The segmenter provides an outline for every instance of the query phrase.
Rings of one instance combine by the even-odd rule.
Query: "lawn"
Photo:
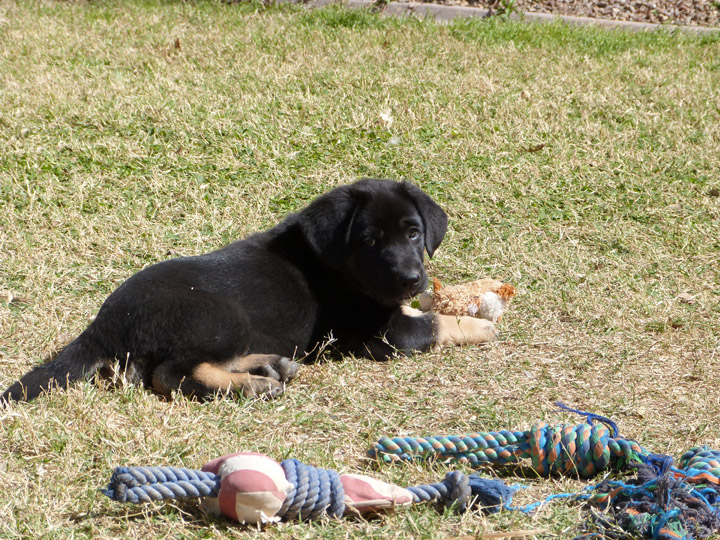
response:
[[[440,479],[449,466],[379,466],[365,459],[366,449],[382,435],[460,434],[474,430],[527,429],[537,420],[577,423],[580,417],[555,412],[555,400],[614,418],[622,432],[650,450],[677,456],[697,443],[720,449],[720,196],[720,37],[657,33],[639,34],[502,21],[465,21],[444,25],[337,9],[267,8],[254,4],[130,0],[126,2],[7,2],[0,5],[0,301],[0,385],[2,389],[83,330],[111,291],[141,267],[172,257],[205,252],[273,224],[330,187],[364,176],[412,180],[439,201],[450,216],[449,232],[427,270],[447,284],[489,275],[512,283],[519,291],[500,326],[501,339],[489,346],[448,349],[382,364],[352,357],[303,367],[285,395],[275,400],[166,401],[133,385],[84,384],[0,411],[0,538],[444,538],[512,530],[547,530],[537,538],[571,538],[585,517],[579,506],[558,501],[529,516],[514,512],[456,515],[423,505],[374,519],[270,525],[262,533],[202,514],[195,502],[122,507],[99,494],[115,465],[174,465],[195,468],[224,453],[246,449],[408,485]],[[520,505],[554,493],[581,490],[588,482],[568,479],[508,479],[529,486],[515,496]]]

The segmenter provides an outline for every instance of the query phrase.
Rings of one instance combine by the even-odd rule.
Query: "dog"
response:
[[[497,337],[492,321],[424,313],[403,304],[426,288],[428,280],[423,264],[425,250],[431,258],[446,234],[447,216],[440,206],[414,184],[387,180],[363,179],[332,189],[270,230],[260,232],[208,254],[172,259],[149,266],[125,281],[106,299],[93,322],[48,363],[35,367],[3,393],[0,403],[32,399],[53,387],[65,387],[73,381],[87,380],[114,367],[123,369],[129,380],[138,381],[167,398],[175,392],[201,399],[235,393],[247,396],[277,396],[298,371],[297,358],[311,354],[330,342],[333,352],[380,360],[449,345],[485,343]]]

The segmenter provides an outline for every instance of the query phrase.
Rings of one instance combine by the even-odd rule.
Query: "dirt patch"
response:
[[[551,0],[431,0],[426,3],[434,3],[446,5],[468,6],[491,9],[495,12],[535,12],[616,20],[696,26],[720,26],[720,0]]]

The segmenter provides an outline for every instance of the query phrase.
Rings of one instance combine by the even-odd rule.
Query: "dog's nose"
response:
[[[399,277],[398,280],[399,285],[404,289],[409,290],[419,285],[421,278],[420,274],[418,272],[415,272]]]

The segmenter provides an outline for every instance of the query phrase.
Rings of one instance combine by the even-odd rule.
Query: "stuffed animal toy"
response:
[[[514,287],[496,280],[487,278],[444,288],[438,278],[433,278],[433,294],[422,293],[419,298],[420,309],[424,311],[433,311],[440,314],[481,318],[496,322],[500,319],[509,302],[516,292]]]

